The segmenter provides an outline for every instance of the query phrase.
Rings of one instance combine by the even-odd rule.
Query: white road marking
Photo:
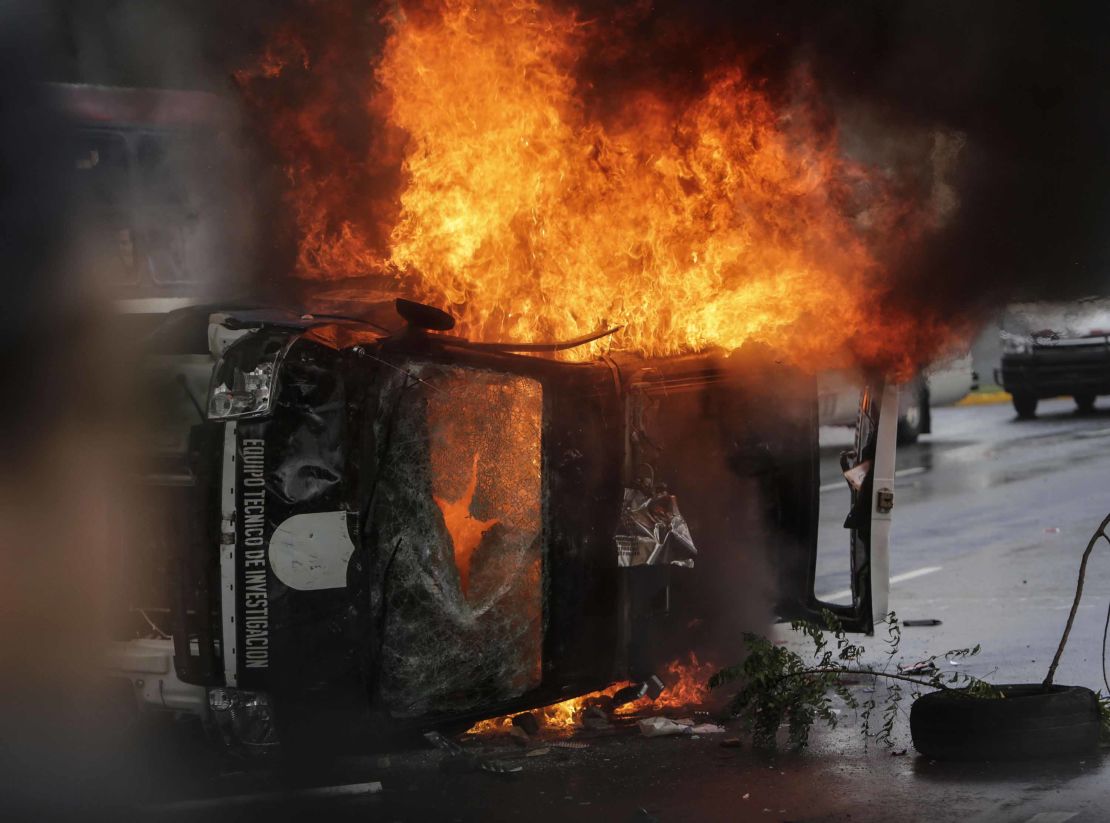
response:
[[[1102,428],[1098,429],[1080,431],[1075,433],[1075,437],[1086,438],[1094,438],[1110,436],[1110,428]]]
[[[924,567],[915,570],[892,576],[889,581],[890,586],[940,571],[942,567]],[[818,595],[818,599],[824,601],[834,601],[851,595],[851,589],[844,590],[822,595]]]
[[[1038,813],[1028,819],[1027,823],[1064,823],[1078,815],[1078,812],[1058,811],[1060,812],[1044,812]]]
[[[895,471],[895,479],[921,474],[929,470],[924,467],[912,467],[910,468]],[[839,489],[845,489],[847,485],[846,480],[838,480],[833,482],[824,484],[819,487],[819,492],[822,493]]]

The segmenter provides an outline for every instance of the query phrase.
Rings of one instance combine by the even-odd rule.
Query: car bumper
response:
[[[1056,349],[1037,349],[1030,353],[1003,355],[1000,369],[995,372],[996,381],[1008,392],[1034,395],[1038,397],[1085,393],[1110,394],[1110,346],[1099,345],[1090,347],[1072,347]]]

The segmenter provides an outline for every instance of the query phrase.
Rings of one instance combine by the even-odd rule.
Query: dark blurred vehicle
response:
[[[1110,394],[1110,298],[1091,297],[1074,302],[1015,304],[1007,309],[999,326],[1002,348],[1001,367],[996,372],[995,381],[1012,395],[1012,401],[1019,418],[1035,417],[1039,399],[1065,395],[1073,396],[1078,412],[1091,412],[1099,395]]]
[[[234,283],[239,274],[235,264],[243,258],[243,239],[236,235],[236,220],[241,210],[231,208],[234,109],[217,95],[199,91],[116,87],[58,83],[45,85],[46,97],[65,125],[64,155],[60,160],[71,174],[76,252],[82,269],[93,274],[121,314],[155,317],[197,302],[207,287]]]

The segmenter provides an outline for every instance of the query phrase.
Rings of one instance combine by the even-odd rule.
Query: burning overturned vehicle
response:
[[[189,703],[227,742],[257,748],[282,742],[358,746],[401,728],[440,726],[463,728],[483,718],[561,701],[623,681],[644,682],[678,654],[735,635],[740,613],[767,610],[787,619],[833,609],[848,628],[867,632],[886,610],[887,544],[892,494],[897,389],[864,391],[856,447],[841,458],[851,496],[848,530],[853,594],[850,605],[824,605],[814,595],[819,489],[816,381],[759,346],[660,359],[620,353],[580,363],[554,359],[552,352],[585,342],[519,345],[472,342],[450,334],[451,317],[421,304],[381,299],[356,320],[272,309],[193,308],[174,313],[151,339],[163,385],[193,410],[175,467],[148,474],[165,504],[146,540],[167,568],[175,677],[206,697]],[[207,403],[195,396],[208,378]]]

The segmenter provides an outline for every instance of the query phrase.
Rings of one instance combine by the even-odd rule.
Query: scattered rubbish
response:
[[[692,727],[691,732],[698,735],[707,734],[716,734],[725,733],[726,729],[722,726],[711,723],[704,723]]]
[[[653,675],[639,684],[632,684],[617,691],[612,697],[612,706],[617,707],[644,697],[654,700],[658,698],[666,687],[658,676]]]
[[[750,798],[750,793],[745,793],[742,797],[742,799],[746,800]]]
[[[632,684],[622,688],[615,692],[612,697],[612,704],[614,707],[623,705],[634,701],[640,698],[644,693],[643,684]]]
[[[511,722],[513,727],[518,728],[524,732],[527,736],[535,736],[540,731],[540,723],[537,717],[533,714],[529,712],[525,712],[512,717]]]
[[[529,757],[537,757],[545,755],[551,752],[551,747],[542,747],[530,751],[524,756]]]
[[[439,767],[442,772],[455,774],[468,773],[479,771],[496,774],[508,774],[523,771],[523,766],[510,767],[496,760],[481,757],[466,752],[455,742],[446,737],[437,731],[429,731],[424,734],[425,739],[436,748],[444,752],[446,756],[440,761]]]
[[[1056,534],[1060,533],[1060,527],[1048,527],[1043,531],[1047,534]]]
[[[929,627],[942,625],[942,621],[938,619],[905,619],[901,621],[904,627]]]
[[[552,741],[549,745],[555,748],[560,748],[576,750],[589,748],[589,744],[583,742],[569,741]]]
[[[908,753],[906,749],[891,751],[891,756],[897,757],[904,756]]]
[[[729,737],[720,741],[720,746],[726,748],[740,748],[742,745],[740,738],[734,737]]]
[[[508,774],[522,772],[524,766],[513,766],[511,767],[494,760],[483,760],[480,767],[482,771],[498,774]]]
[[[657,699],[665,689],[665,685],[658,676],[653,675],[643,682],[646,689],[646,695],[652,700]]]
[[[649,473],[637,480],[637,488],[625,488],[622,513],[618,532],[615,536],[618,567],[649,565],[673,565],[691,568],[698,553],[686,522],[679,511],[676,497],[668,491],[666,484],[656,482],[653,469],[647,466]]]
[[[903,674],[922,675],[928,675],[936,672],[937,668],[933,660],[925,660],[906,665],[898,665],[899,672]]]
[[[595,706],[585,709],[579,716],[579,722],[585,729],[599,730],[610,729],[612,726],[606,713],[599,708]]]
[[[447,738],[439,732],[434,730],[424,733],[424,738],[436,748],[449,753],[456,754],[460,754],[464,751],[461,746],[455,742]]]
[[[665,717],[657,716],[639,720],[638,725],[641,733],[647,737],[667,736],[692,733],[693,721],[674,720]]]
[[[521,745],[527,745],[531,742],[531,737],[525,730],[518,726],[513,725],[509,728],[508,732],[513,741]]]

